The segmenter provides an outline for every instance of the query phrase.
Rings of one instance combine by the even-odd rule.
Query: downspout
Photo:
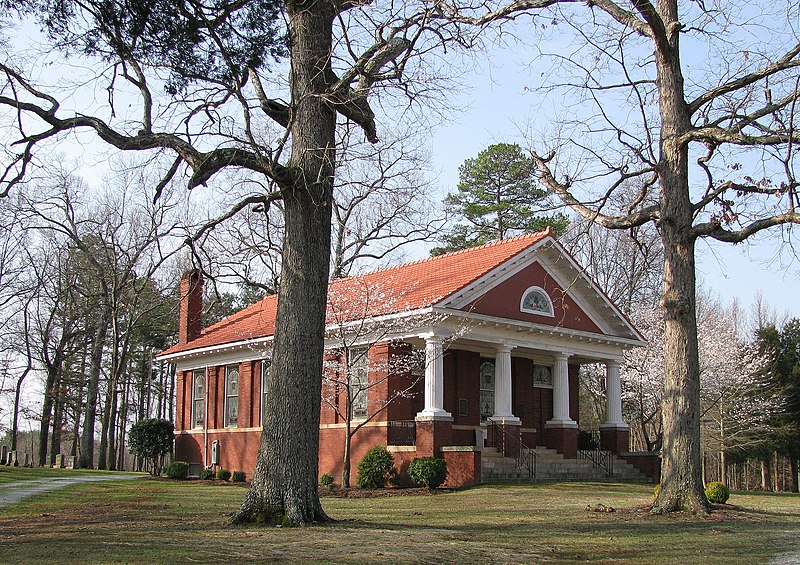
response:
[[[208,468],[207,462],[208,458],[208,414],[209,382],[209,372],[208,367],[204,367],[205,375],[204,405],[203,433],[204,437],[203,466],[204,469]]]

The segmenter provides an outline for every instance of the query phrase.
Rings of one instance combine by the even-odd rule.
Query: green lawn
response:
[[[569,483],[522,486],[488,486],[456,492],[373,498],[323,498],[324,509],[338,521],[332,525],[293,529],[279,528],[229,527],[226,521],[245,495],[244,488],[199,482],[140,480],[85,484],[46,494],[0,511],[0,561],[19,563],[56,561],[106,563],[230,563],[276,561],[343,563],[377,562],[396,563],[674,563],[766,563],[791,553],[800,556],[800,496],[733,493],[729,506],[703,518],[686,515],[662,517],[635,510],[652,499],[652,488],[640,485]],[[586,505],[599,503],[621,509],[613,513],[586,512]]]

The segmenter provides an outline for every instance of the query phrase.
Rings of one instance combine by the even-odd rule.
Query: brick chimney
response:
[[[199,336],[202,329],[202,303],[203,281],[202,272],[198,269],[192,269],[185,272],[181,278],[180,287],[180,303],[178,337],[180,345],[186,344]]]

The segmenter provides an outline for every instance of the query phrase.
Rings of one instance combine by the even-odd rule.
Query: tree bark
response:
[[[52,429],[50,441],[50,448],[49,465],[55,464],[55,456],[61,452],[61,439],[64,417],[64,405],[65,401],[63,387],[63,370],[59,368],[53,392],[53,408]]]
[[[665,317],[665,334],[664,338],[665,374],[663,405],[663,452],[660,493],[653,506],[653,513],[687,510],[706,514],[710,509],[703,489],[700,458],[699,391],[700,376],[696,316],[695,237],[692,223],[693,213],[689,192],[688,163],[688,145],[677,138],[691,128],[690,112],[683,95],[684,85],[679,56],[679,26],[676,0],[659,0],[658,7],[665,29],[666,43],[655,43],[661,125],[660,150],[658,172],[660,188],[661,230],[665,265],[662,307]]]
[[[282,253],[283,270],[279,293],[271,370],[268,382],[266,419],[251,488],[232,522],[298,525],[329,520],[320,504],[318,493],[318,452],[324,329],[330,254],[336,112],[318,95],[327,91],[332,43],[333,4],[325,0],[308,2],[287,2],[291,41],[293,120],[291,126],[292,150],[288,166],[300,176],[290,186],[282,186],[285,220],[285,235]]]
[[[55,387],[57,376],[57,370],[55,366],[49,366],[47,369],[47,375],[42,406],[42,415],[40,423],[39,440],[39,449],[38,456],[39,466],[45,466],[48,464],[47,457],[49,438],[49,431],[52,419],[54,399]]]
[[[92,344],[86,402],[86,410],[83,429],[81,435],[79,468],[92,468],[94,464],[94,437],[97,412],[97,404],[99,388],[99,381],[103,352],[107,330],[107,312],[97,326]]]

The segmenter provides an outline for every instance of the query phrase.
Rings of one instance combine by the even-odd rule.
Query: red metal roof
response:
[[[329,286],[328,323],[344,322],[356,319],[410,311],[428,307],[457,292],[521,252],[551,235],[550,227],[545,231],[493,242],[480,246],[333,281]],[[184,345],[175,345],[160,354],[165,355],[270,336],[274,333],[277,308],[277,295],[271,295],[203,330],[198,338]]]

